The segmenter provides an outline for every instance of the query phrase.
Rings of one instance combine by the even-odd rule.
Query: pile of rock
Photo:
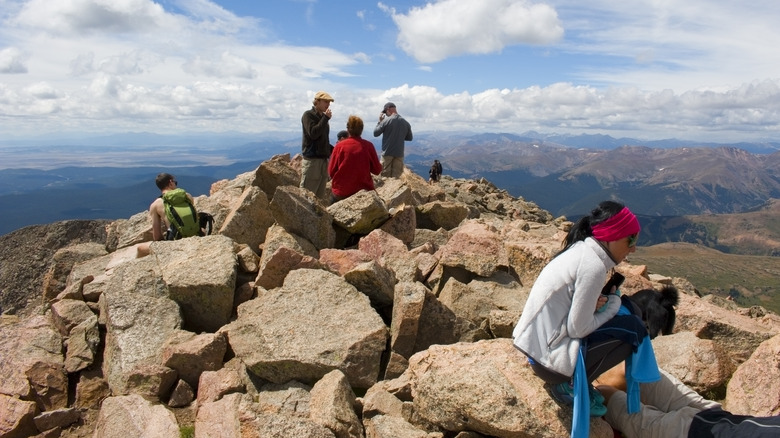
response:
[[[215,183],[209,196],[196,198],[196,206],[215,215],[215,235],[153,244],[149,257],[136,258],[134,245],[152,238],[146,212],[108,225],[106,244],[82,243],[62,249],[54,256],[41,297],[43,305],[30,316],[4,315],[0,323],[0,436],[178,437],[194,430],[195,437],[546,437],[569,436],[571,409],[554,404],[509,338],[534,279],[557,249],[570,223],[482,181],[455,180],[447,176],[433,186],[407,170],[400,179],[376,179],[377,188],[328,206],[298,187],[298,159],[280,155],[261,164],[256,171]],[[624,264],[618,267],[628,278],[623,288],[625,293],[674,282],[682,292],[676,333],[653,341],[660,365],[704,394],[723,400],[734,412],[759,415],[778,414],[780,391],[752,391],[754,387],[776,388],[779,384],[780,319],[767,312],[730,309],[696,295],[686,281],[647,275],[643,267]],[[591,436],[612,438],[612,431],[602,419],[591,420]]]

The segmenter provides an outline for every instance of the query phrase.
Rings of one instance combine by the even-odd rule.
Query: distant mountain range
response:
[[[759,210],[780,197],[780,143],[771,142],[734,145],[703,144],[677,140],[645,141],[588,135],[573,136],[549,135],[529,132],[521,134],[416,133],[414,141],[407,144],[405,163],[415,172],[425,177],[433,158],[442,161],[445,175],[472,179],[485,178],[512,195],[531,201],[554,214],[576,219],[603,199],[619,199],[631,207],[654,232],[646,236],[646,243],[659,243],[684,236],[712,242],[713,236],[701,239],[701,234],[677,229],[682,222],[702,230],[689,216],[733,214]],[[53,222],[65,219],[125,218],[144,210],[159,193],[153,183],[154,176],[161,171],[173,172],[184,187],[194,195],[206,194],[214,181],[255,169],[264,160],[281,153],[296,154],[300,148],[298,136],[282,140],[267,137],[262,141],[253,141],[245,135],[171,137],[139,133],[95,139],[64,139],[54,147],[43,142],[20,148],[17,143],[0,142],[0,151],[8,158],[0,165],[17,168],[0,170],[0,211],[4,211],[4,220],[0,224],[0,235],[27,225]],[[72,166],[54,169],[53,164],[63,161]],[[370,138],[379,147],[380,139]],[[276,132],[274,138],[285,138]]]
[[[416,169],[427,169],[433,156],[442,162],[446,174],[469,178],[484,177],[511,194],[530,200],[557,215],[575,216],[584,214],[601,199],[621,199],[639,213],[650,216],[674,216],[698,214],[738,213],[758,208],[772,198],[780,198],[780,151],[761,154],[734,147],[680,147],[669,149],[640,146],[624,145],[609,149],[573,148],[567,145],[510,135],[485,134],[468,138],[450,139],[448,143],[415,144],[407,150],[407,164]]]

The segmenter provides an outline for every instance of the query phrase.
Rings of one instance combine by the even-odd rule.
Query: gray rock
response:
[[[90,366],[95,362],[95,358],[101,340],[98,325],[98,319],[96,315],[92,314],[89,318],[71,329],[67,341],[67,347],[65,359],[65,368],[68,373],[74,373],[82,370]]]
[[[485,435],[506,438],[521,436],[550,437],[568,436],[571,423],[571,408],[550,402],[549,396],[543,388],[543,381],[537,378],[508,339],[495,340],[433,347],[412,357],[406,373],[412,388],[415,414],[449,432],[472,431]],[[601,418],[593,418],[590,425],[591,437],[613,437],[612,430]]]
[[[240,198],[235,201],[235,207],[231,210],[218,232],[220,234],[232,238],[235,242],[248,245],[254,251],[259,253],[261,245],[265,240],[267,230],[274,223],[274,219],[269,210],[269,203],[266,194],[257,187],[249,186],[244,191]]]
[[[313,386],[311,391],[310,414],[311,420],[326,427],[332,431],[337,438],[363,438],[363,427],[354,409],[355,395],[348,383],[344,374],[336,369],[327,374]]]
[[[196,334],[181,330],[173,332],[162,348],[161,360],[162,364],[176,371],[180,379],[188,383],[191,388],[197,389],[201,374],[205,371],[216,371],[222,367],[227,348],[227,340],[224,333],[208,333]]]
[[[189,405],[195,398],[195,393],[192,387],[184,380],[179,380],[173,390],[167,405],[174,408],[180,408]]]
[[[391,337],[391,341],[390,346],[392,351],[407,359],[413,354],[417,339],[420,319],[422,313],[426,295],[430,293],[428,289],[420,283],[401,282],[396,285],[394,291],[394,302],[392,319],[390,331]]]
[[[94,437],[107,438],[145,437],[172,438],[180,438],[179,426],[173,413],[160,404],[154,404],[146,400],[139,395],[128,395],[126,396],[110,397],[103,401],[96,423]]]
[[[44,412],[36,416],[33,420],[36,426],[39,431],[45,431],[59,427],[66,427],[80,420],[81,416],[79,410],[72,408],[64,408],[51,411]]]
[[[467,205],[445,201],[435,201],[418,206],[416,211],[417,215],[416,221],[419,227],[434,230],[441,228],[448,230],[454,229],[465,219],[469,217],[470,211]]]
[[[282,287],[264,292],[254,299],[241,305],[238,310],[238,319],[225,327],[232,350],[246,365],[251,372],[259,377],[275,383],[297,380],[306,383],[313,383],[332,370],[339,369],[346,375],[352,386],[366,389],[378,380],[381,353],[385,350],[387,330],[381,319],[371,307],[368,298],[338,276],[322,270],[298,269],[288,275]]]
[[[69,246],[58,250],[54,253],[49,269],[43,279],[43,297],[44,301],[49,301],[57,296],[67,285],[67,278],[74,264],[107,254],[105,244],[94,242],[90,242]]]
[[[137,365],[158,363],[162,346],[174,331],[181,328],[182,320],[179,305],[167,296],[167,291],[156,263],[151,257],[145,257],[135,262],[120,266],[115,271],[110,280],[105,293],[105,308],[107,333],[103,367],[104,373],[111,389],[114,394],[124,394],[126,390],[127,378]]]
[[[318,249],[333,247],[335,240],[335,232],[332,225],[333,221],[332,217],[323,204],[308,190],[292,186],[279,186],[276,191],[270,204],[271,211],[276,222],[285,229],[308,240]]]
[[[180,305],[184,322],[183,327],[194,332],[206,331],[214,332],[229,321],[232,311],[237,274],[237,258],[233,250],[233,243],[228,237],[216,235],[201,237],[193,237],[176,241],[154,243],[151,248],[152,256],[156,261],[166,295]]]
[[[30,400],[33,395],[31,385],[28,376],[33,368],[38,364],[55,369],[63,369],[62,340],[58,332],[47,317],[36,315],[26,318],[20,319],[14,316],[3,316],[0,325],[0,393]]]
[[[260,164],[255,173],[255,179],[253,184],[258,186],[271,200],[278,186],[298,186],[300,179],[300,173],[291,166],[290,154],[281,154],[274,156]]]
[[[134,367],[126,376],[126,392],[129,394],[138,394],[149,400],[159,401],[167,399],[171,393],[173,386],[177,381],[177,375],[176,371],[168,367],[154,363],[146,363],[142,362]]]
[[[38,411],[35,402],[22,400],[17,398],[0,393],[0,418],[3,418],[0,422],[0,436],[5,437],[27,437],[36,435],[38,430],[34,422],[34,419]]]
[[[379,227],[391,217],[382,200],[375,191],[371,191],[361,190],[351,196],[329,206],[326,210],[333,216],[333,222],[350,233],[355,234],[364,235]]]

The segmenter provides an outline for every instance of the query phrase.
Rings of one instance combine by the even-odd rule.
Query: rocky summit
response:
[[[255,171],[213,184],[209,195],[196,198],[196,207],[215,216],[215,232],[209,236],[151,243],[151,255],[138,258],[135,245],[151,240],[151,223],[146,212],[108,223],[46,225],[47,241],[25,235],[41,228],[27,228],[4,236],[2,289],[6,307],[0,321],[0,437],[214,437],[463,438],[494,437],[569,437],[572,409],[555,403],[509,338],[537,274],[556,252],[571,223],[486,182],[443,177],[440,183],[430,184],[407,169],[399,179],[375,178],[376,191],[363,191],[329,206],[298,186],[300,158],[282,154],[262,163]],[[674,333],[652,340],[659,366],[735,413],[755,415],[780,414],[780,317],[759,307],[745,309],[711,296],[701,296],[687,280],[654,274],[628,260],[616,268],[627,277],[622,293],[674,285],[681,293]],[[613,430],[599,417],[590,423],[591,437],[613,437]]]

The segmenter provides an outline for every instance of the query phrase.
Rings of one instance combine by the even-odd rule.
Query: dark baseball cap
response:
[[[394,108],[397,106],[392,102],[387,102],[384,106],[382,112],[382,113],[386,113],[389,108]]]

